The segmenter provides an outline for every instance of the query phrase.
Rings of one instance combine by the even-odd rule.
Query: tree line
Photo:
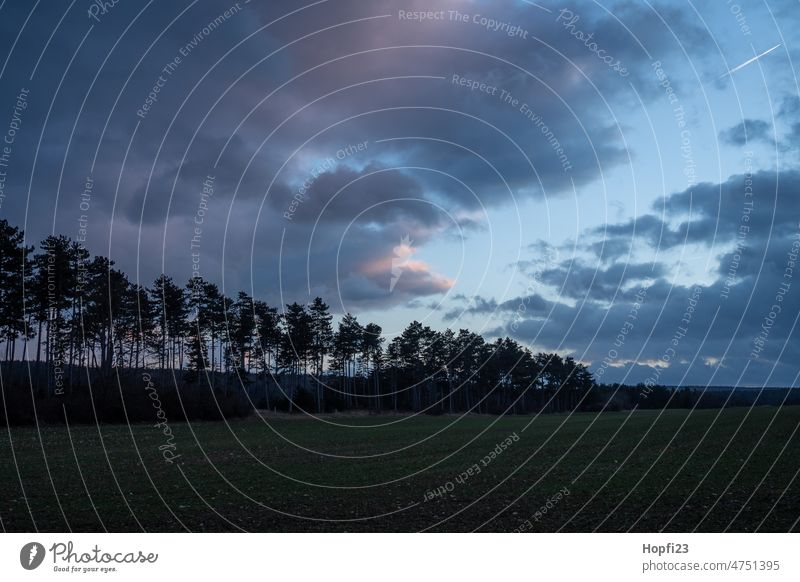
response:
[[[195,276],[182,286],[163,273],[148,287],[134,283],[106,257],[90,255],[82,245],[64,236],[47,236],[36,248],[26,245],[23,231],[0,219],[0,339],[6,364],[25,362],[48,371],[31,379],[33,395],[43,398],[73,395],[88,369],[104,394],[113,377],[133,371],[160,370],[163,384],[171,377],[183,385],[259,397],[259,407],[316,412],[343,410],[508,413],[572,410],[595,382],[586,367],[569,357],[543,353],[535,354],[509,337],[490,341],[466,329],[437,331],[415,320],[387,344],[379,324],[359,322],[355,315],[345,313],[336,324],[328,306],[320,297],[305,305],[295,302],[279,308],[242,292],[229,298],[214,283]]]

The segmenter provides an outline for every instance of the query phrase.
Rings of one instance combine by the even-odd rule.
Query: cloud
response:
[[[445,218],[440,210],[426,198],[423,185],[415,178],[401,171],[372,162],[359,170],[344,166],[335,166],[331,170],[316,174],[314,169],[303,181],[290,190],[288,186],[269,198],[272,208],[285,216],[293,201],[297,202],[295,210],[289,213],[292,224],[338,223],[362,220],[381,225],[396,223],[405,220],[412,221],[421,227],[439,225]]]
[[[788,169],[779,174],[765,170],[731,176],[723,183],[702,183],[683,191],[672,194],[652,205],[653,212],[621,222],[594,228],[586,233],[580,249],[606,262],[626,257],[638,246],[644,245],[651,250],[667,251],[691,245],[703,245],[713,253],[722,252],[744,232],[750,244],[763,244],[767,239],[789,236],[796,228],[800,202],[794,193],[800,191],[800,170]]]
[[[497,301],[491,298],[485,298],[479,295],[468,298],[462,295],[453,297],[455,300],[460,301],[465,304],[462,307],[453,309],[446,312],[443,316],[444,321],[455,321],[466,316],[480,314],[490,314],[496,312],[499,308]]]
[[[800,190],[800,173],[792,169],[778,174],[766,171],[734,176],[719,184],[705,184],[667,197],[662,206],[664,214],[649,214],[587,233],[586,239],[605,234],[607,238],[579,245],[579,254],[600,257],[603,242],[607,243],[598,267],[572,258],[542,272],[541,283],[565,300],[541,306],[550,309],[495,317],[503,323],[497,333],[507,333],[543,349],[566,351],[591,364],[594,371],[611,352],[613,364],[603,372],[603,380],[635,383],[649,379],[664,384],[693,383],[790,385],[796,373],[792,363],[800,354],[795,335],[800,311],[800,290],[795,279],[800,265],[800,209],[797,194]],[[663,256],[685,244],[698,244],[709,251],[712,262],[696,285],[675,279]],[[653,265],[627,260],[628,249],[638,244],[662,254],[662,260]],[[492,312],[524,302],[524,296],[503,302]],[[619,252],[607,253],[608,248],[617,248]]]
[[[719,137],[721,142],[736,146],[744,146],[751,143],[760,142],[770,143],[772,141],[770,133],[771,125],[765,121],[754,119],[745,119],[740,123],[726,130],[720,131]]]
[[[633,263],[615,263],[606,268],[583,264],[578,261],[572,260],[564,262],[553,268],[543,271],[541,275],[541,282],[556,289],[561,296],[572,299],[584,299],[603,302],[608,302],[624,288],[650,280],[659,279],[665,275],[665,267],[658,263],[639,264]]]

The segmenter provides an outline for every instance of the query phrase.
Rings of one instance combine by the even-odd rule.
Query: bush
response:
[[[231,389],[213,388],[203,381],[191,384],[184,383],[179,376],[174,380],[171,372],[164,373],[144,371],[140,373],[128,373],[103,380],[96,377],[90,384],[66,387],[63,395],[39,394],[34,384],[3,381],[2,395],[5,406],[0,407],[0,425],[50,424],[73,423],[96,423],[157,422],[160,416],[172,421],[203,420],[215,420],[248,416],[253,410],[241,388]]]

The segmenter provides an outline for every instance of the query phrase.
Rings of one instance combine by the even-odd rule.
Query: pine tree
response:
[[[309,307],[309,312],[312,338],[311,345],[312,368],[316,385],[316,394],[317,412],[322,412],[324,408],[324,401],[322,377],[325,357],[330,350],[333,338],[332,321],[333,317],[329,312],[329,307],[321,298],[316,297]]]
[[[175,368],[177,360],[178,368],[182,368],[183,364],[182,358],[185,333],[187,329],[187,322],[189,310],[184,290],[177,286],[170,277],[163,274],[154,281],[153,287],[150,291],[150,296],[155,308],[156,319],[158,331],[158,338],[154,346],[162,369],[165,369],[167,362],[171,368]]]
[[[255,330],[255,312],[252,298],[244,292],[240,291],[234,306],[230,323],[231,332],[232,352],[235,356],[233,363],[236,371],[242,382],[247,382],[247,376],[249,372],[249,364]]]
[[[225,334],[226,326],[226,301],[216,284],[206,282],[203,292],[205,299],[206,310],[210,340],[210,369],[212,372],[212,386],[214,383],[214,377],[213,373],[217,371],[217,340]]]
[[[295,302],[287,306],[283,318],[285,329],[280,357],[284,367],[291,371],[292,377],[289,388],[289,411],[292,412],[294,396],[300,380],[301,374],[305,374],[311,351],[312,339],[311,318],[304,306]]]
[[[381,410],[381,403],[380,384],[381,364],[383,357],[383,349],[382,345],[385,340],[381,337],[382,329],[378,324],[370,323],[365,326],[361,344],[362,356],[365,366],[368,381],[371,383],[375,410]]]
[[[208,351],[207,338],[210,334],[211,325],[210,300],[207,292],[212,288],[200,277],[194,277],[186,284],[186,298],[189,311],[189,317],[186,328],[186,338],[187,372],[184,377],[188,383],[197,383],[201,373],[208,369]]]
[[[148,293],[146,288],[140,285],[134,285],[129,289],[128,300],[131,304],[131,310],[135,316],[132,324],[133,344],[133,355],[131,367],[135,369],[147,368],[146,353],[147,346],[152,344],[157,331],[155,325],[155,308]]]
[[[262,301],[255,301],[254,308],[256,315],[256,333],[261,354],[261,369],[264,374],[271,374],[276,377],[279,371],[278,360],[278,354],[283,341],[282,339],[281,318],[276,308],[272,308]]]
[[[72,243],[69,238],[62,236],[48,236],[40,245],[43,252],[34,256],[36,275],[34,284],[40,319],[40,340],[41,338],[41,323],[45,323],[45,360],[47,364],[47,391],[62,393],[64,367],[72,333],[67,312],[73,304],[78,287],[77,274],[72,268],[73,264],[71,251]]]
[[[207,347],[205,337],[199,325],[190,325],[188,335],[186,341],[186,348],[188,364],[187,371],[184,377],[187,383],[197,383],[201,375],[207,371]]]
[[[126,319],[126,315],[131,315],[124,306],[125,299],[130,296],[130,285],[124,273],[112,268],[113,262],[98,256],[93,259],[87,267],[87,291],[83,302],[82,325],[82,333],[90,347],[90,352],[94,355],[99,350],[99,369],[107,376],[113,367],[122,367],[124,362],[124,340],[130,331],[131,319]]]
[[[356,381],[357,359],[362,350],[361,346],[363,341],[364,331],[362,327],[355,317],[348,312],[339,323],[338,329],[333,338],[333,353],[334,367],[340,371],[340,387],[345,396],[345,400],[348,405],[358,405]]]
[[[24,233],[15,227],[10,226],[6,220],[0,220],[0,335],[5,343],[5,360],[11,360],[15,359],[15,352],[16,340],[21,337],[27,342],[30,336],[26,334],[25,312],[23,296],[24,284],[29,275],[32,266],[30,255],[34,248],[24,245]]]

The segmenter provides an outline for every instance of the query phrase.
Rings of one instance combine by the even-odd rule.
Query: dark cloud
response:
[[[745,119],[740,123],[726,130],[720,132],[719,137],[721,141],[730,145],[739,146],[743,146],[760,142],[764,142],[768,143],[773,140],[771,134],[771,125],[767,122],[755,119]]]
[[[382,225],[405,221],[417,223],[420,227],[437,225],[444,219],[442,212],[426,198],[423,186],[416,180],[404,172],[372,162],[359,170],[343,166],[335,167],[335,161],[331,160],[334,169],[317,174],[315,169],[292,190],[271,196],[269,200],[273,209],[283,215],[287,214],[293,224],[299,223],[312,224],[316,222],[337,223],[357,220]],[[296,210],[287,211],[294,201]]]
[[[497,312],[499,308],[497,301],[491,298],[485,298],[478,295],[468,298],[462,295],[453,298],[463,303],[462,307],[453,309],[445,313],[442,318],[446,321],[455,321],[466,316],[481,314],[479,315],[491,314]]]
[[[30,88],[31,96],[8,185],[20,195],[5,200],[3,211],[13,222],[24,222],[28,179],[39,212],[27,214],[26,230],[34,240],[51,231],[75,233],[80,216],[87,214],[90,225],[87,242],[95,252],[117,251],[119,266],[148,280],[161,270],[185,272],[204,180],[213,175],[215,187],[203,225],[203,250],[209,278],[244,285],[253,280],[276,280],[280,257],[291,257],[290,265],[315,264],[316,285],[361,299],[379,301],[356,285],[336,285],[342,275],[323,261],[335,259],[345,272],[371,282],[369,271],[386,262],[399,239],[410,234],[418,247],[482,228],[481,209],[509,206],[523,198],[571,194],[573,185],[591,184],[601,172],[630,159],[614,114],[617,107],[633,100],[632,83],[646,99],[656,98],[645,48],[665,58],[676,49],[667,22],[698,47],[707,43],[695,21],[667,5],[656,11],[622,7],[615,19],[589,1],[574,4],[581,26],[628,66],[629,78],[622,79],[555,20],[558,14],[519,4],[442,3],[441,9],[484,14],[524,29],[528,38],[515,38],[470,22],[445,21],[421,24],[400,19],[396,1],[368,3],[345,0],[302,8],[290,2],[240,4],[223,2],[174,3],[154,11],[122,2],[91,22],[83,6],[67,12],[61,25],[58,11],[37,10],[20,37],[3,76],[0,111],[9,111],[20,86]],[[439,292],[447,287],[435,269],[413,268],[387,302]],[[28,15],[25,5],[6,5],[0,23],[1,39],[14,39]],[[336,161],[313,180],[291,221],[282,218],[300,186],[329,157]],[[281,276],[287,294],[308,290],[304,268]],[[454,75],[492,84],[498,90],[493,96],[453,83]],[[83,212],[78,199],[88,175],[96,182],[90,210]],[[370,147],[340,159],[337,152],[363,141]],[[633,39],[626,28],[648,27],[647,39]],[[403,5],[405,10],[430,9],[429,3],[413,0]],[[52,31],[53,35],[31,81],[30,76]],[[501,89],[518,101],[501,98]],[[330,196],[349,183],[334,201]]]
[[[734,176],[720,184],[705,184],[670,196],[657,208],[664,208],[664,215],[649,214],[627,222],[592,230],[587,237],[605,234],[605,240],[584,244],[578,251],[600,256],[600,249],[618,248],[618,254],[606,253],[600,266],[587,265],[574,258],[542,272],[541,284],[571,302],[548,302],[546,313],[521,311],[506,317],[500,330],[545,349],[570,352],[598,368],[611,349],[616,354],[603,379],[635,383],[649,379],[664,384],[685,383],[686,376],[696,383],[789,385],[797,372],[791,364],[800,353],[794,338],[796,321],[800,310],[800,288],[796,288],[800,251],[800,211],[797,194],[800,190],[800,172],[789,170],[778,175],[768,172]],[[654,251],[668,252],[684,244],[700,244],[711,250],[712,263],[703,278],[712,281],[694,285],[673,281],[663,262],[652,264],[627,261],[628,249],[637,241]],[[496,312],[524,303],[524,296],[498,304]],[[618,340],[621,329],[626,328],[621,346]]]
[[[591,266],[575,261],[566,261],[553,268],[543,271],[541,275],[541,282],[558,290],[559,294],[565,297],[573,299],[584,299],[605,302],[611,301],[623,288],[646,281],[660,278],[665,275],[665,268],[659,263],[652,264],[616,263],[606,268]]]
[[[704,183],[675,194],[653,204],[652,210],[658,213],[647,214],[622,222],[595,228],[589,232],[582,249],[603,260],[613,260],[628,256],[634,244],[645,244],[654,250],[665,251],[693,244],[704,244],[713,252],[736,240],[743,231],[749,244],[762,244],[770,238],[790,236],[796,229],[800,206],[796,192],[800,191],[800,171],[791,169],[778,174],[773,171],[758,171],[751,174],[735,174],[721,184]]]

